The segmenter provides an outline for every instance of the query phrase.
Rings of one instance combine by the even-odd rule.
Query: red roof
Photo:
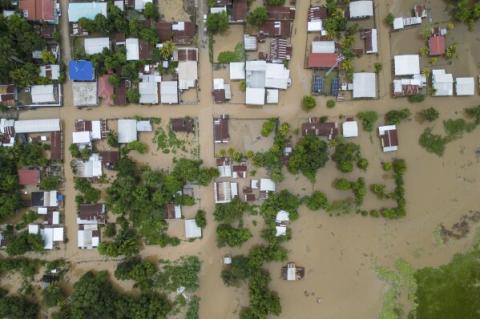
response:
[[[40,171],[37,169],[20,169],[17,171],[19,182],[17,182],[21,185],[37,185],[40,181]]]
[[[109,81],[109,76],[111,75],[104,75],[99,78],[98,89],[98,96],[102,98],[104,101],[106,105],[113,105],[113,101],[112,98],[114,89],[112,85],[111,85]]]
[[[336,65],[337,61],[337,54],[335,53],[311,53],[308,58],[308,67],[311,68],[330,68]]]
[[[20,0],[19,4],[20,10],[22,10],[26,19],[34,21],[50,21],[54,20],[55,15],[54,14],[54,0]]]
[[[429,42],[430,56],[437,56],[445,54],[446,49],[445,46],[445,36],[436,34],[434,34],[429,38]]]

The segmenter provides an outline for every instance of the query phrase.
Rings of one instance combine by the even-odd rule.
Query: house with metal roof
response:
[[[69,76],[72,81],[92,81],[95,79],[95,75],[94,68],[92,62],[85,60],[71,60],[69,63]]]
[[[98,13],[107,17],[107,2],[69,2],[68,7],[68,14],[69,22],[78,22],[81,18],[85,18],[93,20]]]

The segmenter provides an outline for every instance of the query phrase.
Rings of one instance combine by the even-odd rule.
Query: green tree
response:
[[[424,101],[425,99],[425,95],[423,94],[416,94],[408,97],[409,102],[414,103],[419,103]]]
[[[395,18],[393,14],[391,13],[389,13],[385,18],[384,20],[385,24],[386,24],[391,27],[393,27],[393,23]]]
[[[335,101],[330,99],[331,100],[328,100],[326,104],[327,108],[331,108],[330,109],[335,107],[336,103]]]
[[[171,41],[166,41],[161,45],[163,46],[159,49],[159,53],[161,60],[166,61],[166,60],[170,60],[175,50],[175,44]]]
[[[308,112],[309,111],[316,107],[316,101],[314,97],[310,96],[304,96],[302,100],[302,106],[304,110]]]
[[[262,26],[267,20],[268,18],[268,13],[266,8],[262,6],[260,6],[256,8],[247,16],[247,21],[250,25],[258,27]]]
[[[410,110],[406,108],[399,110],[392,110],[386,113],[385,117],[385,121],[389,124],[398,124],[401,122],[410,118],[411,114]]]
[[[252,236],[251,232],[246,228],[240,227],[236,228],[228,224],[221,224],[217,226],[216,234],[217,232],[217,245],[220,247],[228,246],[231,247],[240,247],[244,243],[249,240]]]
[[[378,119],[378,114],[374,111],[364,111],[366,112],[361,112],[357,114],[357,116],[361,121],[363,129],[368,132],[372,132],[375,124]]]
[[[225,32],[229,27],[229,23],[228,16],[226,12],[222,12],[222,13],[209,14],[207,20],[206,25],[207,23],[207,29],[210,34],[214,34],[221,33]]]
[[[439,118],[439,113],[435,108],[431,107],[426,109],[425,109],[420,112],[420,115],[424,121],[432,122]]]
[[[159,13],[157,8],[154,3],[145,3],[144,12],[144,14],[145,18],[149,19],[158,20],[159,16]]]
[[[360,146],[356,144],[348,142],[341,142],[341,141],[336,144],[334,153],[332,155],[332,160],[336,162],[338,169],[342,172],[347,173],[353,171],[353,163],[357,162],[361,158],[360,153]]]
[[[61,180],[59,176],[49,175],[42,177],[40,182],[39,185],[39,189],[47,191],[54,190],[58,189],[61,183]]]
[[[285,0],[266,0],[267,5],[270,6],[281,6],[285,4]]]
[[[272,118],[263,122],[261,133],[261,134],[263,137],[267,137],[275,130],[278,120],[277,118]]]
[[[319,191],[314,191],[311,195],[306,197],[305,199],[305,203],[308,208],[312,210],[326,209],[328,206],[328,200],[325,194]]]
[[[107,135],[107,143],[110,147],[114,147],[115,148],[119,146],[118,139],[118,137],[115,131],[111,130]]]
[[[249,278],[253,270],[250,264],[250,260],[248,257],[241,255],[232,257],[232,262],[229,267],[223,270],[221,274],[222,279],[225,285],[230,286],[239,286],[242,281]]]
[[[26,231],[21,232],[21,233],[8,237],[8,240],[6,250],[7,253],[14,256],[23,254],[30,251],[39,252],[43,251],[44,247],[44,242],[42,237],[38,234],[30,234]]]
[[[42,290],[42,299],[44,304],[48,307],[53,307],[58,305],[62,302],[63,302],[65,298],[65,294],[61,287],[59,285],[55,284],[51,284]]]
[[[128,89],[126,94],[128,102],[131,103],[139,103],[140,98],[140,94],[138,90],[139,89],[133,88],[129,88],[131,89]]]
[[[383,68],[383,67],[382,63],[378,63],[378,62],[374,64],[374,69],[376,74],[377,72],[377,74],[381,72]]]
[[[288,169],[291,173],[296,174],[300,172],[310,180],[314,182],[317,170],[325,165],[328,160],[328,146],[326,142],[315,136],[305,136],[296,144],[290,157],[287,165]]]
[[[154,278],[156,287],[160,287],[167,291],[176,291],[177,288],[181,287],[185,287],[186,290],[191,292],[196,291],[199,287],[199,274],[201,267],[201,263],[198,257],[194,256],[185,256],[174,261],[162,260],[160,262],[160,269]]]
[[[7,291],[0,289],[0,318],[21,319],[36,319],[38,315],[39,311],[39,306],[36,304],[31,302],[23,296],[7,295]]]
[[[206,212],[202,210],[198,210],[195,217],[195,221],[198,227],[202,228],[202,229],[206,227],[207,223],[206,216]]]
[[[219,222],[230,223],[240,220],[243,216],[244,212],[248,210],[249,206],[247,202],[242,201],[237,197],[232,200],[231,202],[223,204],[217,204],[214,213],[215,220]]]

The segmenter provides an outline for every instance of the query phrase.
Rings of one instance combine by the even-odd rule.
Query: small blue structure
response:
[[[90,61],[82,60],[73,60],[69,62],[69,76],[72,81],[93,81],[95,78],[94,69],[93,65]]]

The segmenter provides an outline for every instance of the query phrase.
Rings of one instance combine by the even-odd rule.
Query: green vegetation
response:
[[[344,178],[339,178],[334,181],[334,187],[339,190],[350,190],[353,192],[355,199],[355,204],[360,207],[363,203],[364,198],[367,192],[367,190],[365,182],[363,177],[359,177],[356,181],[350,181]]]
[[[129,103],[131,103],[138,104],[140,99],[140,94],[137,88],[129,88],[126,93],[126,96]]]
[[[38,187],[39,187],[39,189],[47,191],[54,190],[58,189],[61,183],[61,178],[58,176],[51,175],[47,175],[42,177]]]
[[[188,319],[199,319],[199,313],[198,315],[199,310],[200,298],[196,296],[193,296],[190,301],[188,305],[188,307],[185,318]]]
[[[324,26],[328,34],[333,38],[337,38],[340,36],[341,32],[346,30],[347,26],[347,20],[342,9],[339,6],[339,0],[327,0],[327,9],[328,17],[325,22]]]
[[[319,191],[315,191],[309,196],[304,197],[303,201],[308,208],[312,210],[326,209],[330,206],[329,205],[328,199],[325,194]]]
[[[115,148],[119,146],[118,139],[118,135],[115,131],[111,130],[107,135],[107,144],[111,147]]]
[[[385,199],[390,198],[390,194],[386,193],[385,188],[386,190],[386,185],[382,184],[371,184],[370,187],[370,191],[375,194],[378,199]]]
[[[131,280],[135,281],[135,286],[143,290],[153,287],[153,277],[157,271],[157,267],[154,263],[147,260],[143,260],[138,257],[135,257],[126,259],[117,265],[117,267],[114,273],[115,277],[120,280]]]
[[[228,16],[226,12],[221,12],[223,13],[218,13],[210,14],[208,15],[206,25],[207,25],[207,29],[210,34],[214,34],[221,33],[225,32],[229,27],[229,21]]]
[[[408,97],[408,101],[412,103],[419,103],[424,101],[426,96],[423,94],[416,94]]]
[[[467,117],[474,121],[468,121],[462,118],[456,119],[448,119],[443,122],[444,130],[447,136],[432,133],[432,128],[426,128],[419,138],[419,144],[428,152],[434,153],[439,156],[443,155],[446,145],[446,144],[462,137],[463,134],[473,131],[480,123],[480,106],[468,108],[463,109]],[[438,117],[438,112],[432,108],[428,110],[428,117],[434,119]]]
[[[314,97],[310,96],[304,96],[302,100],[302,107],[306,112],[310,111],[316,107],[316,101]]]
[[[462,255],[455,255],[449,263],[436,268],[432,267],[428,267],[418,270],[415,274],[415,278],[418,286],[415,295],[417,304],[416,313],[416,319],[451,318],[476,318],[480,310],[480,301],[478,297],[480,293],[480,288],[478,284],[480,278],[480,274],[478,270],[480,266],[480,251],[478,243],[470,251]]]
[[[187,200],[178,194],[186,183],[195,183],[206,186],[210,183],[212,179],[218,176],[218,170],[214,168],[204,168],[201,161],[182,159],[176,161],[172,171],[168,172],[162,170],[156,171],[148,167],[137,167],[135,163],[128,158],[121,158],[117,165],[118,173],[116,178],[107,190],[107,203],[112,213],[121,215],[129,220],[134,228],[138,231],[138,235],[148,244],[158,244],[162,246],[171,244],[176,246],[180,240],[168,236],[166,232],[168,225],[164,219],[163,211],[168,203]],[[136,233],[129,237],[136,243]],[[127,229],[121,231],[117,238],[122,239],[121,235]],[[114,242],[119,241],[115,238]]]
[[[267,137],[275,130],[278,123],[278,119],[276,118],[271,118],[269,119],[264,121],[263,125],[262,126],[261,134],[263,137]]]
[[[0,277],[8,273],[15,272],[19,272],[22,277],[32,280],[33,277],[38,271],[43,262],[38,259],[32,259],[21,257],[14,258],[12,257],[5,258],[0,258]]]
[[[148,146],[146,144],[139,141],[132,141],[124,146],[121,150],[125,153],[127,153],[132,150],[136,151],[141,154],[145,154],[148,150]]]
[[[480,4],[478,1],[464,0],[449,0],[448,2],[450,7],[450,11],[453,18],[458,21],[467,24],[471,29],[474,22],[478,21],[480,17],[480,13],[479,12],[480,8]]]
[[[439,118],[439,113],[435,108],[431,107],[426,109],[425,109],[420,112],[419,111],[421,118],[425,121],[432,122]]]
[[[0,74],[0,83],[13,83],[20,87],[27,87],[31,85],[39,83],[40,79],[38,66],[33,63],[32,52],[36,50],[43,50],[46,46],[45,40],[35,33],[31,24],[24,18],[19,15],[13,15],[7,18],[3,16],[0,19],[0,28],[2,31],[0,38],[0,43],[2,43],[2,48],[0,51],[0,70],[3,70]]]
[[[390,269],[385,267],[376,266],[376,271],[379,278],[389,283],[390,287],[388,291],[385,294],[382,308],[380,312],[379,319],[399,319],[404,317],[400,315],[404,312],[404,307],[408,307],[414,311],[416,305],[414,299],[415,292],[417,289],[417,284],[415,280],[415,271],[412,266],[402,259],[399,259],[395,262],[394,269]]]
[[[393,23],[395,18],[393,14],[391,13],[389,13],[385,18],[384,20],[385,24],[386,24],[391,27],[393,27]]]
[[[328,160],[328,146],[326,142],[315,136],[305,136],[299,140],[297,144],[295,145],[287,166],[289,171],[293,174],[297,174],[300,172],[311,181],[314,182],[316,178],[316,174],[318,169],[325,166],[325,165]]]
[[[195,217],[195,221],[198,227],[202,228],[202,229],[206,227],[207,223],[206,216],[206,212],[203,210],[198,210]]]
[[[13,231],[6,234],[7,244],[6,251],[8,255],[15,256],[24,254],[31,251],[38,252],[42,252],[44,248],[44,244],[43,239],[39,234],[31,234],[26,231],[21,232],[16,234]]]
[[[219,224],[216,229],[217,239],[217,243],[218,247],[222,247],[226,246],[233,247],[240,247],[244,243],[250,239],[252,235],[248,228],[241,227],[234,227],[228,224]]]
[[[386,113],[385,118],[386,123],[398,125],[401,122],[410,118],[411,114],[410,110],[406,108],[399,110],[392,110]]]
[[[112,241],[102,241],[98,247],[98,252],[102,255],[111,256],[109,257],[127,256],[127,257],[135,255],[139,252],[140,245],[139,241],[139,237],[135,229],[129,228],[124,226]]]
[[[155,278],[155,285],[167,291],[174,292],[179,287],[184,287],[189,292],[195,292],[199,287],[199,274],[201,267],[201,263],[198,257],[194,256],[184,256],[175,261],[163,260],[160,261],[160,269]]]
[[[81,160],[86,161],[89,159],[93,152],[91,148],[87,147],[86,147],[81,150],[79,148],[77,144],[72,144],[69,146],[69,150],[72,156],[73,157]]]
[[[13,153],[9,152],[6,148],[0,148],[0,220],[4,220],[4,219],[14,215],[17,210],[22,206],[19,189],[16,162],[17,157],[15,157]]]
[[[359,162],[362,160],[360,152],[360,146],[356,144],[338,139],[336,141],[335,150],[331,158],[335,162],[337,167],[341,172],[345,173],[352,172],[354,163]],[[360,163],[361,164],[358,166],[365,165],[365,163]],[[368,162],[366,162],[366,166],[368,166]]]
[[[381,72],[383,68],[383,67],[382,63],[377,62],[375,63],[374,64],[374,68],[376,74],[377,72],[377,74]]]
[[[231,62],[240,62],[245,60],[245,51],[244,46],[242,41],[235,46],[235,50],[232,52],[233,51],[228,51],[220,52],[217,59],[219,63],[223,64],[227,64]]]
[[[145,18],[149,19],[158,20],[159,16],[159,12],[157,7],[152,3],[145,3],[144,12],[144,14]]]
[[[116,225],[113,223],[109,223],[105,226],[104,235],[107,237],[111,238],[115,236],[116,234]]]
[[[37,304],[30,302],[27,298],[23,296],[13,295],[8,295],[8,292],[3,289],[0,289],[0,318],[21,319],[36,319],[38,315],[39,311],[39,307]]]
[[[50,284],[49,286],[42,290],[42,300],[43,302],[48,308],[53,307],[58,305],[65,300],[65,294],[63,290],[59,285],[55,284]]]
[[[281,6],[285,4],[285,0],[266,0],[266,4],[269,6]]]
[[[262,26],[267,20],[268,18],[268,13],[267,9],[263,6],[256,7],[252,12],[251,11],[247,17],[247,21],[250,25],[258,27]]]
[[[330,109],[335,107],[336,104],[335,100],[331,100],[331,99],[327,101],[326,104],[327,108],[331,108]]]
[[[361,121],[362,126],[364,131],[368,132],[372,132],[375,124],[378,119],[378,114],[374,111],[364,111],[366,112],[361,112],[357,114],[357,116]]]
[[[238,198],[234,198],[231,202],[223,204],[217,204],[215,210],[213,214],[216,221],[226,223],[232,223],[241,220],[245,212],[251,208],[248,203],[242,201]]]
[[[178,139],[175,133],[169,129],[167,133],[162,127],[158,127],[155,131],[154,138],[153,136],[153,141],[157,146],[157,150],[162,150],[163,153],[167,154],[171,152],[175,154],[179,148],[184,149],[185,141]]]
[[[77,194],[75,198],[77,205],[84,204],[92,204],[97,203],[100,199],[101,195],[101,191],[93,187],[90,182],[86,179],[80,178],[74,178],[74,186],[76,190],[80,192],[80,194]]]

